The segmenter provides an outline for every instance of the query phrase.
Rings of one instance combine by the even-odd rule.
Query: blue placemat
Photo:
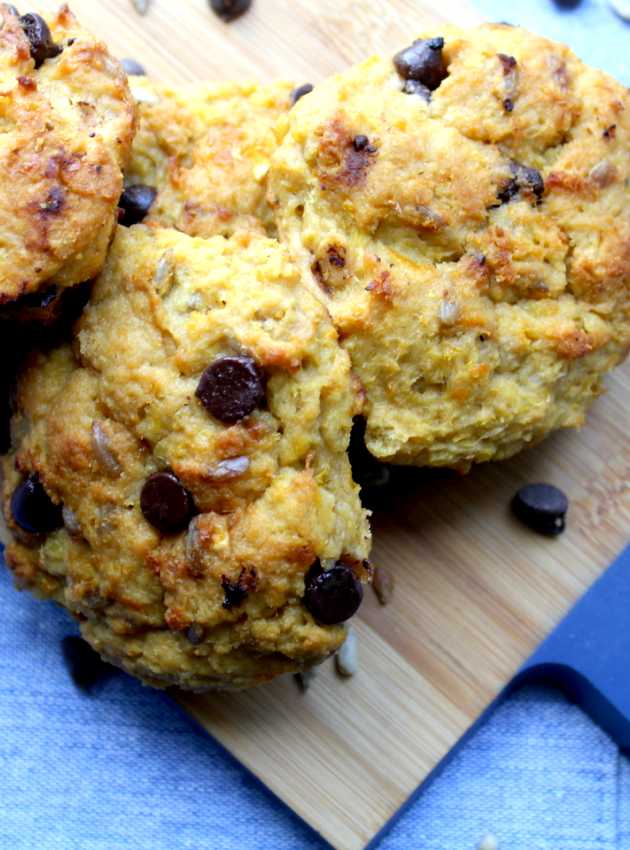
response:
[[[182,713],[166,696],[145,689],[122,673],[112,678],[91,698],[79,692],[71,685],[59,654],[60,639],[72,629],[62,611],[13,592],[6,570],[0,574],[0,850],[307,850],[325,850],[327,846]],[[609,739],[578,710],[557,694],[529,688],[503,705],[406,812],[379,844],[379,850],[473,850],[486,832],[497,837],[501,850],[630,850],[630,766]],[[628,85],[630,29],[610,12],[605,0],[583,0],[578,11],[559,13],[548,0],[477,0],[477,5],[489,18],[521,23],[544,34],[570,43],[583,58],[613,73]]]

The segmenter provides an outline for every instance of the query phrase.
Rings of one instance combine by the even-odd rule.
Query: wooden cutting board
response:
[[[368,843],[477,718],[543,638],[625,544],[630,529],[630,440],[630,364],[609,380],[610,393],[596,404],[588,426],[581,433],[561,434],[510,462],[483,466],[464,478],[448,472],[406,471],[385,507],[374,518],[374,560],[396,574],[394,602],[382,609],[369,590],[358,627],[362,671],[351,681],[340,681],[327,663],[305,696],[290,678],[251,693],[181,698],[182,704],[246,766],[339,850],[356,850]],[[313,82],[379,49],[391,54],[428,27],[438,35],[440,21],[473,24],[479,17],[463,0],[367,2],[363,0],[255,0],[253,11],[234,24],[222,25],[210,12],[205,0],[151,0],[147,16],[139,17],[129,0],[73,0],[72,6],[87,26],[102,36],[118,56],[132,56],[143,62],[154,77],[170,81],[289,78],[298,83]],[[518,526],[507,513],[508,500],[520,483],[542,479],[559,485],[571,496],[569,528],[561,539],[548,541]],[[37,8],[52,8],[57,4],[41,2]]]

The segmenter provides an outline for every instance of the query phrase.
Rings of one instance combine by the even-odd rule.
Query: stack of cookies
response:
[[[0,259],[0,296],[5,340],[23,352],[12,400],[11,441],[4,462],[4,510],[10,537],[4,556],[19,585],[61,603],[78,619],[83,636],[107,659],[153,685],[203,689],[251,687],[285,672],[306,670],[338,649],[370,578],[370,531],[347,455],[353,420],[362,419],[367,450],[376,461],[468,469],[475,462],[508,457],[556,429],[580,425],[606,374],[630,348],[630,98],[624,86],[579,62],[568,49],[504,24],[426,34],[393,57],[374,57],[316,86],[199,84],[175,88],[126,74],[101,43],[80,28],[66,7],[50,22],[3,5],[0,45],[4,131],[0,155],[0,193],[4,193]]]

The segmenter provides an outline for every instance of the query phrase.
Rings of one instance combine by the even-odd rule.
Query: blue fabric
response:
[[[87,697],[72,686],[59,653],[60,639],[72,629],[62,611],[13,591],[7,571],[0,570],[0,817],[0,850],[293,850],[326,850],[327,846],[183,714],[166,696],[145,689],[122,673],[105,682],[94,696]],[[427,789],[420,795],[379,844],[379,850],[473,850],[485,833],[495,834],[503,850],[630,850],[630,763],[621,757],[612,742],[579,711],[554,692],[528,689],[501,706]],[[571,44],[583,58],[604,68],[630,84],[628,53],[630,29],[611,13],[603,0],[583,0],[579,11],[560,13],[548,0],[477,0],[477,5],[489,18],[520,23]]]
[[[14,591],[7,571],[0,572],[0,804],[0,850],[272,850],[325,850],[329,847],[268,792],[210,737],[200,731],[166,695],[148,690],[121,672],[105,682],[90,697],[75,689],[68,676],[59,649],[61,638],[74,630],[62,610]],[[380,841],[379,850],[472,850],[487,832],[495,834],[503,850],[630,850],[630,766],[611,741],[577,709],[556,693],[529,688],[500,707]]]

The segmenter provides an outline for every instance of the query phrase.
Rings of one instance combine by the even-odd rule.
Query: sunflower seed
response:
[[[374,568],[372,582],[372,588],[381,605],[387,605],[392,597],[394,590],[394,577],[390,572],[381,566],[378,566]]]
[[[97,419],[92,424],[91,434],[94,453],[103,467],[113,475],[120,475],[122,469],[120,464],[112,453],[109,438],[102,425]]]
[[[345,677],[353,677],[359,670],[357,636],[352,628],[348,628],[346,640],[335,656],[335,664],[338,673]]]

